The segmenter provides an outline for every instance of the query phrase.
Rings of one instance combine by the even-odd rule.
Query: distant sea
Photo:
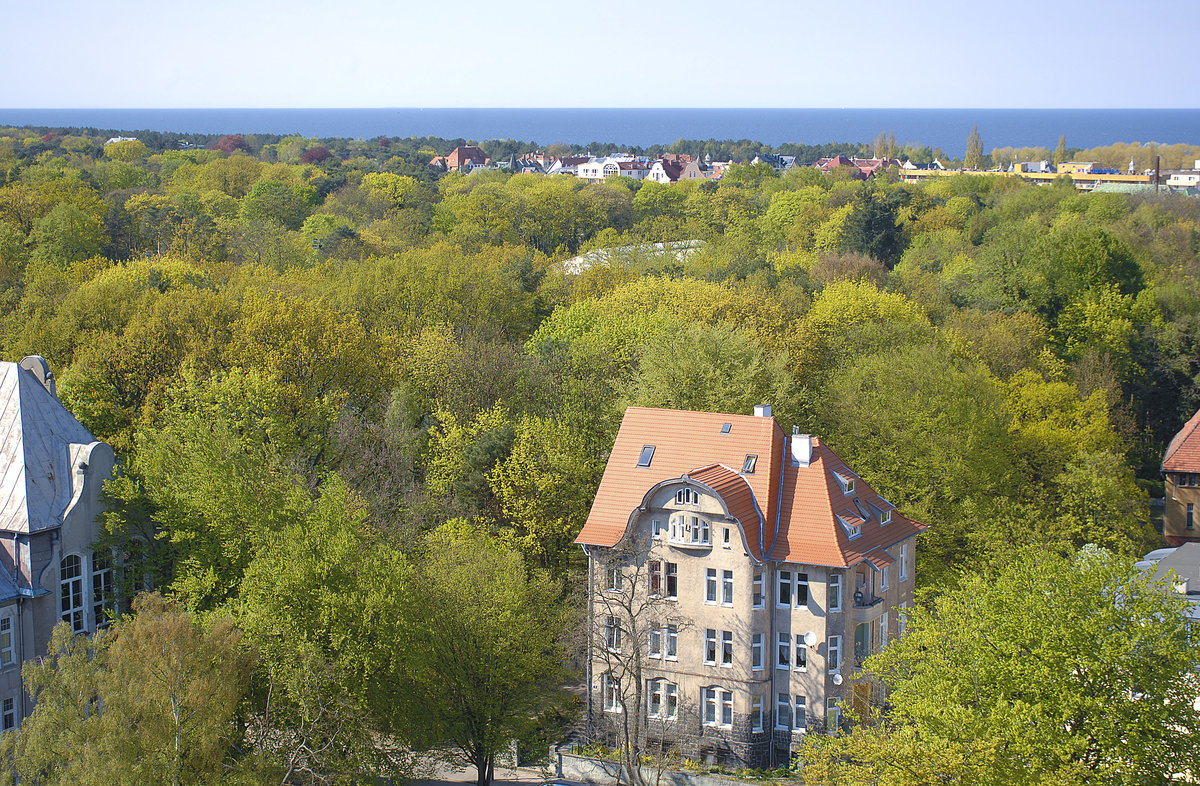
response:
[[[562,143],[586,145],[592,142],[636,146],[671,143],[679,139],[746,139],[773,145],[787,143],[870,142],[882,131],[892,131],[898,143],[918,143],[961,156],[973,124],[978,126],[985,148],[1039,146],[1053,149],[1063,133],[1069,147],[1084,148],[1120,142],[1200,143],[1200,109],[537,109],[397,108],[393,109],[0,109],[0,125],[96,128],[100,130],[222,134],[265,133],[354,138],[429,136],[466,140],[513,139],[541,144]]]

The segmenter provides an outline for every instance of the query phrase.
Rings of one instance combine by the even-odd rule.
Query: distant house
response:
[[[565,156],[556,160],[545,168],[546,175],[559,174],[578,176],[578,167],[591,161],[591,156]]]
[[[625,155],[620,155],[591,159],[587,162],[578,166],[577,176],[590,182],[600,182],[613,177],[628,177],[638,180],[646,179],[651,169],[651,165],[647,160]]]
[[[849,171],[850,176],[855,179],[865,180],[868,176],[853,160],[844,156],[839,155],[831,158],[823,158],[818,160],[814,165],[826,173],[832,173],[836,171]]]
[[[783,172],[796,167],[795,156],[768,154],[760,154],[751,161],[751,165],[764,164],[769,165],[778,172]]]
[[[458,146],[448,155],[434,157],[428,164],[432,167],[444,167],[446,171],[468,172],[474,167],[487,165],[491,160],[481,149],[476,146]]]
[[[646,178],[648,180],[664,184],[677,182],[682,176],[684,165],[676,160],[671,160],[661,159],[654,162]]]
[[[1197,532],[1197,517],[1200,506],[1200,409],[1185,424],[1169,443],[1161,468],[1165,481],[1164,538],[1173,546],[1200,541],[1200,536]]]
[[[44,656],[55,623],[66,622],[75,633],[93,633],[108,622],[113,584],[111,555],[92,551],[99,533],[97,519],[102,509],[101,484],[112,475],[115,454],[106,443],[98,441],[59,403],[54,376],[43,358],[31,355],[18,363],[0,361],[0,437],[3,441],[3,474],[0,483],[0,659],[0,730],[12,730],[33,708],[21,685],[21,664]]]

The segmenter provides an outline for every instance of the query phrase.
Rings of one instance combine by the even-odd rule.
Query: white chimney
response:
[[[772,416],[772,407],[768,404],[754,405],[754,416],[768,418]]]
[[[812,455],[812,438],[810,434],[801,434],[795,433],[799,429],[794,427],[794,432],[790,440],[791,458],[793,466],[806,467],[810,466]]]

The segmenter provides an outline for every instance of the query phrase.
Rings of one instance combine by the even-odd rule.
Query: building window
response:
[[[827,667],[830,672],[839,672],[841,665],[841,636],[835,635],[828,638],[828,650]]]
[[[746,455],[742,469],[742,474],[754,474],[758,455]]]
[[[899,566],[898,570],[899,574],[899,580],[902,582],[906,581],[908,576],[907,564],[908,548],[907,544],[901,544],[899,548]]]
[[[880,522],[881,526],[889,524],[891,517],[892,513],[891,509],[886,509],[881,512],[880,517]]]
[[[733,695],[731,691],[725,691],[720,691],[721,709],[721,720],[720,725],[727,728],[732,727],[733,719]]]
[[[2,702],[2,721],[0,721],[3,731],[10,731],[16,728],[15,698],[11,697],[5,697]]]
[[[0,617],[0,667],[12,665],[15,661],[15,651],[14,640],[13,619],[12,615],[7,614]]]
[[[655,450],[655,446],[651,445],[647,445],[642,448],[637,464],[638,467],[649,467],[651,463]]]
[[[662,647],[663,629],[656,625],[649,628],[649,638],[648,657],[653,658],[660,658],[662,655]]]
[[[777,668],[786,670],[790,667],[791,653],[790,643],[791,639],[789,634],[785,632],[778,632],[778,639]]]
[[[699,497],[698,492],[690,488],[684,488],[676,492],[676,502],[679,504],[699,504]]]
[[[709,604],[715,604],[717,601],[717,572],[715,568],[709,568],[706,572],[706,597],[705,602]]]
[[[618,592],[622,590],[623,584],[623,575],[620,565],[608,567],[606,573],[606,590],[612,592]]]
[[[795,695],[794,722],[794,729],[804,731],[807,727],[807,712],[806,697],[801,695]]]
[[[663,578],[663,564],[661,560],[651,560],[649,567],[649,581],[650,585],[649,590],[651,596],[658,596],[662,594]]]
[[[620,694],[620,679],[609,673],[605,673],[602,677],[602,697],[604,711],[609,712],[621,712],[622,708],[622,702]]]
[[[890,616],[889,612],[882,612],[880,619],[880,648],[884,647],[888,643],[890,632]]]
[[[112,601],[113,593],[111,563],[97,552],[92,553],[92,573],[93,617],[97,629],[108,624],[109,618],[106,612],[106,604]]]
[[[842,605],[841,578],[841,574],[831,573],[828,578],[828,611],[833,612],[841,611]]]
[[[791,593],[792,579],[790,571],[780,570],[778,576],[777,605],[781,607],[787,607],[791,605]]]
[[[728,527],[724,527],[722,530],[722,544],[724,548],[730,548],[731,544],[731,529]]]
[[[755,633],[752,637],[751,656],[752,654],[752,670],[759,671],[763,669],[763,633]]]
[[[666,594],[668,598],[673,599],[677,598],[678,576],[676,563],[667,562],[665,566],[666,572]]]
[[[731,631],[722,631],[722,666],[731,667],[733,663],[733,644]]]
[[[666,630],[666,660],[676,660],[678,656],[678,627],[674,624],[669,624]]]
[[[60,563],[60,581],[61,619],[69,624],[74,633],[81,633],[86,631],[86,625],[83,592],[82,561],[80,557],[72,554],[63,558]]]
[[[716,726],[717,708],[717,688],[702,688],[702,700],[703,724]]]
[[[881,590],[885,590],[889,589],[890,566],[885,565],[880,569],[881,577]]]
[[[647,715],[652,718],[663,718],[671,721],[678,717],[678,686],[664,679],[663,678],[647,680]]]
[[[1194,529],[1194,503],[1186,503],[1186,517],[1185,528],[1189,530]]]
[[[708,520],[694,516],[690,520],[691,532],[691,539],[693,544],[699,544],[706,545],[710,543],[710,525]]]
[[[717,633],[715,629],[706,629],[705,636],[704,663],[708,665],[715,665],[717,654]]]
[[[759,732],[763,731],[763,698],[760,696],[753,696],[751,699],[751,724],[753,732]]]
[[[807,648],[802,634],[796,634],[795,639],[795,662],[794,666],[797,671],[806,671],[807,665]]]
[[[806,607],[808,604],[808,578],[807,573],[797,572],[795,575],[796,583],[794,595],[796,607]]]
[[[763,589],[763,577],[761,572],[757,572],[753,574],[752,589],[752,603],[754,609],[762,609],[764,604]]]
[[[608,650],[614,652],[621,652],[621,647],[622,631],[616,616],[607,616],[604,628],[605,641],[605,645]]]
[[[776,729],[789,729],[791,725],[791,703],[789,694],[780,692],[777,696],[776,725]]]
[[[654,519],[652,522],[652,537],[655,539],[660,539],[665,528],[663,521],[660,519]]]
[[[732,606],[734,589],[733,570],[724,570],[722,573],[722,604],[728,606]]]
[[[908,616],[907,612],[908,602],[906,601],[900,603],[898,611],[898,635],[902,636],[905,634]]]
[[[840,725],[840,708],[838,705],[838,698],[830,696],[827,700],[827,712],[826,716],[827,722],[827,729],[829,733],[835,733]]]

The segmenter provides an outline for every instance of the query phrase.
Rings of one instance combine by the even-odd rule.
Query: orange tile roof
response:
[[[845,567],[867,559],[888,559],[881,551],[924,530],[925,525],[893,513],[889,524],[881,525],[879,512],[893,507],[851,471],[832,450],[817,438],[812,438],[812,455],[808,467],[792,466],[786,438],[775,418],[630,407],[625,415],[589,516],[576,542],[584,545],[614,546],[624,534],[632,514],[656,484],[686,475],[716,490],[742,527],[754,558]],[[742,467],[747,454],[759,456],[754,474],[741,474],[731,468]],[[837,515],[860,526],[860,535],[852,540],[837,520]],[[649,467],[637,467],[638,458],[646,444],[656,447]],[[855,494],[845,495],[834,473],[855,479]],[[864,507],[865,520],[853,502],[857,498]],[[724,423],[730,424],[729,433],[720,433]]]
[[[1200,409],[1186,423],[1181,430],[1174,436],[1169,444],[1162,463],[1162,471],[1189,472],[1200,472]]]

